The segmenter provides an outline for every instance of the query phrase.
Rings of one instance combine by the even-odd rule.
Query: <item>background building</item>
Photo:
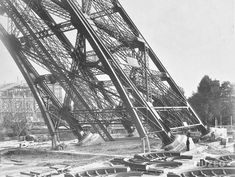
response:
[[[0,85],[0,124],[2,125],[4,121],[11,121],[15,122],[19,121],[19,123],[22,119],[26,119],[28,121],[35,123],[44,123],[40,110],[31,92],[29,87],[28,87],[27,83],[23,82],[17,82],[15,83],[9,83]],[[50,86],[52,88],[51,89],[60,101],[63,99],[62,92],[62,88],[55,84]]]

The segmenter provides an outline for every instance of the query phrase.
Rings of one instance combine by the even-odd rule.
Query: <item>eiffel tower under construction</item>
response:
[[[115,140],[106,128],[112,124],[121,124],[131,136],[135,128],[141,138],[148,143],[149,135],[157,135],[165,146],[171,144],[175,141],[174,131],[188,129],[198,130],[205,135],[206,129],[201,121],[189,104],[183,94],[159,59],[121,5],[117,0],[0,0],[0,14],[8,18],[8,27],[0,26],[0,38],[8,50],[25,79],[36,100],[54,143],[57,143],[57,133],[62,126],[71,130],[80,142],[85,136],[83,125],[87,124],[106,141]],[[55,83],[60,85],[65,93],[64,100],[60,101],[48,86]],[[42,68],[46,70],[48,74],[41,74]]]

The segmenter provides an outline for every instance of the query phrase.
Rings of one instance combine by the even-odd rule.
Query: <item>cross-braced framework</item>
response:
[[[1,8],[1,13],[9,18],[10,27],[8,32],[1,26],[1,37],[27,81],[36,98],[48,126],[53,135],[55,125],[51,120],[51,115],[45,115],[49,112],[45,108],[41,93],[48,95],[57,113],[56,116],[61,116],[69,126],[75,130],[80,138],[83,130],[81,125],[85,123],[91,124],[94,130],[100,134],[104,140],[114,140],[107,130],[108,125],[114,122],[121,123],[129,133],[132,133],[134,124],[141,138],[147,137],[149,133],[157,134],[162,140],[164,144],[168,144],[175,140],[171,130],[176,129],[194,127],[205,133],[206,129],[191,107],[182,93],[167,71],[118,1],[113,0],[3,0],[0,2]],[[44,68],[50,73],[51,80],[59,83],[66,93],[64,103],[59,103],[47,87],[45,82],[41,77],[32,63]]]

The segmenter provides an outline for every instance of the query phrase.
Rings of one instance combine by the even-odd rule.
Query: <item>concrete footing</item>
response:
[[[175,140],[170,144],[163,147],[164,150],[169,151],[174,151],[181,152],[186,150],[186,146],[187,136],[185,135],[176,135],[175,138]],[[190,146],[190,150],[195,148],[195,145],[191,138],[189,138]]]
[[[95,133],[96,134],[90,133],[88,134],[79,142],[78,143],[79,146],[85,146],[92,145],[96,145],[104,142],[104,141],[101,137],[100,135]]]

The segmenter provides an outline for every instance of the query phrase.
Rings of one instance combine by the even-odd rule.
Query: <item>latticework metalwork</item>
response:
[[[2,13],[9,18],[11,28],[7,31],[1,26],[1,39],[10,51],[28,83],[38,96],[38,100],[44,108],[43,97],[48,96],[56,116],[62,116],[71,128],[76,130],[77,136],[81,138],[82,124],[91,124],[94,130],[100,134],[104,140],[113,140],[106,127],[113,123],[121,123],[132,134],[134,124],[141,138],[147,137],[149,133],[157,134],[165,144],[171,143],[175,137],[171,134],[171,128],[196,127],[205,133],[205,129],[202,123],[190,106],[182,93],[140,32],[131,20],[121,5],[117,0],[2,0],[0,4]],[[46,79],[42,77],[32,63],[36,64],[49,72],[49,81],[59,83],[66,93],[64,101],[60,102],[48,89]],[[54,123],[47,123],[49,127],[54,127]],[[47,115],[47,120],[51,121],[51,115]],[[45,108],[45,117],[48,108]],[[55,128],[50,128],[52,133]]]

